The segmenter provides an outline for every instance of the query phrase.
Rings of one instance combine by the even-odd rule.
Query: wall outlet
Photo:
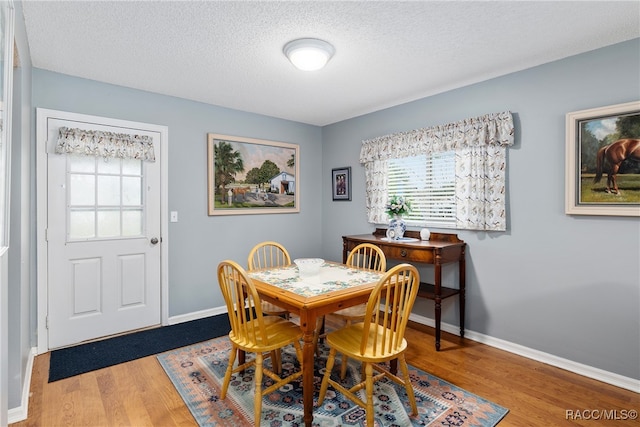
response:
[[[170,214],[170,222],[178,222],[178,212],[176,211],[171,211]]]

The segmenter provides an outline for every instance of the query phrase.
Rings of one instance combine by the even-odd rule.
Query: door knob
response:
[[[158,242],[159,241],[158,238],[154,237],[150,240],[151,244],[156,245]]]

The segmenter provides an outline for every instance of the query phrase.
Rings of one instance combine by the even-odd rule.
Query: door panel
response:
[[[159,324],[161,320],[161,285],[160,214],[161,210],[160,171],[160,132],[68,119],[48,119],[47,124],[47,211],[48,347],[52,349],[102,337]],[[151,162],[133,159],[103,158],[93,156],[57,154],[53,148],[58,136],[58,129],[63,126],[70,128],[148,136],[154,140],[156,162]]]
[[[102,285],[101,280],[101,258],[87,258],[80,260],[69,260],[72,271],[70,283],[73,303],[70,306],[74,309],[70,314],[70,318],[81,318],[87,315],[99,313],[101,305],[101,289]]]
[[[120,301],[120,309],[142,305],[145,303],[145,254],[132,254],[119,257],[120,285],[121,283],[120,292],[121,296]]]

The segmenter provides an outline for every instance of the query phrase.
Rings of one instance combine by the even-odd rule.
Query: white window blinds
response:
[[[456,200],[455,195],[455,155],[453,151],[428,155],[422,155],[398,159],[392,159],[388,160],[387,192],[392,195],[401,195],[410,200],[413,208],[409,214],[403,216],[408,225],[426,226],[455,227]]]

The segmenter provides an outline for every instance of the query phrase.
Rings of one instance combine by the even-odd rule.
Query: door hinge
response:
[[[47,227],[44,231],[45,236],[43,237],[45,237],[45,241],[48,242],[48,229]]]
[[[49,318],[50,317],[46,316],[45,321],[45,325],[46,329],[49,329]]]

